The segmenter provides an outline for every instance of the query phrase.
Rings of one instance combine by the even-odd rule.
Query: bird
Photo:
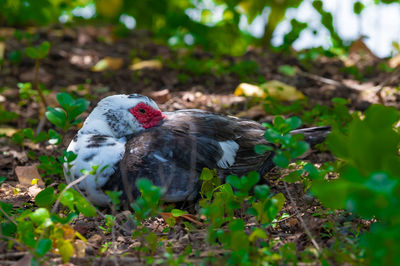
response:
[[[265,127],[256,121],[217,114],[197,109],[188,109],[171,112],[162,112],[154,101],[146,96],[138,94],[108,96],[101,100],[86,119],[82,127],[72,140],[67,149],[77,155],[74,161],[64,165],[64,171],[67,183],[73,182],[82,176],[82,169],[90,171],[94,166],[102,170],[88,175],[74,187],[82,192],[90,202],[100,207],[110,206],[110,200],[105,191],[122,191],[122,199],[126,202],[133,202],[140,194],[135,182],[140,178],[146,178],[163,189],[162,201],[167,202],[178,202],[196,199],[201,186],[200,174],[204,168],[215,169],[221,178],[231,174],[240,176],[255,170],[262,176],[273,168],[273,151],[258,155],[254,150],[255,145],[273,145],[264,138]],[[301,129],[291,132],[295,134],[305,134],[305,139],[311,145],[322,142],[330,131],[330,126]]]

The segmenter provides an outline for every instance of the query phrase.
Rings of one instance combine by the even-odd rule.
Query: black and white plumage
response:
[[[66,181],[69,183],[83,175],[81,169],[91,171],[93,166],[97,166],[101,169],[106,166],[109,166],[96,176],[90,175],[78,184],[77,186],[88,198],[93,203],[100,206],[106,206],[109,201],[102,188],[109,180],[112,175],[118,170],[118,165],[124,155],[125,151],[126,136],[144,130],[147,126],[152,124],[151,119],[154,119],[154,123],[158,122],[162,119],[162,115],[155,102],[144,96],[132,94],[133,95],[116,95],[107,97],[100,101],[84,122],[83,126],[68,146],[67,151],[71,151],[77,154],[77,158],[72,162],[72,167],[69,168],[64,164]],[[154,116],[150,117],[150,120],[142,123],[132,113],[135,108],[139,110],[138,105],[146,105],[150,109],[155,110]]]
[[[135,183],[138,178],[148,178],[153,184],[164,188],[163,201],[174,202],[195,199],[201,185],[199,175],[204,167],[212,169],[216,168],[221,177],[231,174],[243,175],[251,171],[258,171],[262,176],[273,167],[271,152],[261,155],[254,152],[254,146],[258,144],[269,144],[264,137],[265,128],[258,123],[254,121],[228,116],[218,115],[199,110],[184,110],[172,112],[161,113],[155,103],[150,99],[144,96],[134,94],[132,95],[116,95],[108,97],[99,102],[97,106],[85,121],[84,125],[67,149],[78,155],[67,177],[67,183],[81,177],[81,169],[90,170],[92,165],[110,166],[97,176],[89,176],[78,184],[78,188],[84,192],[90,201],[99,206],[106,206],[109,200],[104,193],[105,190],[119,190],[124,192],[124,199],[130,202],[140,195]],[[305,133],[306,140],[317,143],[323,141],[328,132],[328,128],[314,128],[301,130],[294,133]],[[139,112],[144,108],[145,113]]]

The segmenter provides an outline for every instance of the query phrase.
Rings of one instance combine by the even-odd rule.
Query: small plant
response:
[[[268,239],[266,232],[261,228],[252,228],[249,235],[245,230],[245,224],[244,220],[238,217],[234,218],[234,214],[243,208],[247,203],[251,203],[251,207],[247,209],[247,213],[256,217],[257,221],[264,226],[269,226],[283,206],[285,200],[282,194],[272,195],[268,186],[264,185],[256,186],[260,178],[256,172],[252,172],[247,175],[240,178],[233,175],[227,176],[227,183],[214,188],[211,202],[203,201],[200,203],[202,207],[201,213],[207,217],[208,229],[208,234],[207,239],[209,243],[214,244],[220,243],[224,249],[228,250],[227,259],[229,264],[248,264],[262,258],[262,252],[255,243],[262,241],[263,249],[268,250],[268,242],[263,242]],[[255,196],[251,196],[249,192],[254,188]],[[223,225],[227,223],[227,228]],[[213,180],[209,178],[205,180]],[[211,177],[213,175],[211,170]]]
[[[82,120],[78,116],[82,114],[89,106],[89,101],[81,98],[75,100],[73,97],[66,93],[62,92],[57,94],[57,99],[62,108],[58,108],[48,107],[47,108],[46,116],[51,123],[60,128],[65,132],[69,130],[73,126],[79,124]]]
[[[293,159],[301,155],[309,149],[309,145],[303,140],[302,142],[303,136],[299,134],[290,134],[290,130],[291,131],[297,128],[302,124],[301,120],[297,117],[293,117],[286,119],[280,116],[276,116],[273,122],[273,125],[269,124],[263,124],[268,128],[265,132],[265,137],[270,143],[274,144],[279,145],[279,148],[275,148],[273,146],[263,145],[256,145],[255,151],[260,154],[264,153],[268,151],[274,151],[275,154],[273,158],[273,162],[278,166],[283,168],[287,168],[291,159]]]
[[[25,128],[25,129],[20,130],[12,135],[12,140],[14,143],[23,147],[25,143],[26,138],[34,143],[37,143],[42,142],[48,139],[48,135],[44,132],[40,132],[39,134],[35,136],[33,129],[29,128]]]
[[[10,112],[4,109],[4,107],[0,105],[0,124],[4,124],[15,120],[20,116],[18,114],[14,112]]]
[[[0,217],[1,239],[8,242],[10,247],[15,244],[29,251],[33,256],[31,263],[33,265],[38,265],[43,261],[46,254],[51,251],[60,255],[64,263],[68,262],[70,258],[76,252],[73,244],[77,238],[87,241],[86,239],[72,228],[69,224],[81,213],[86,216],[91,217],[97,215],[96,210],[77,191],[70,189],[66,189],[66,184],[59,184],[58,189],[59,193],[55,193],[54,187],[49,187],[39,192],[35,198],[35,204],[39,207],[33,211],[28,209],[21,212],[14,212],[12,204],[0,202]],[[56,206],[50,210],[55,202],[61,203],[67,210],[59,213],[55,213]]]
[[[115,226],[116,220],[115,216],[106,214],[105,217],[105,227],[101,226],[98,227],[103,231],[104,234],[109,234],[111,233],[114,226]]]
[[[39,161],[42,162],[38,165],[38,169],[40,169],[43,177],[47,178],[47,183],[51,183],[54,178],[57,177],[63,177],[63,164],[67,163],[67,164],[71,165],[69,164],[74,160],[75,160],[77,155],[70,151],[68,152],[64,150],[63,155],[58,157],[59,158],[55,158],[51,156],[47,156],[43,155],[39,157]]]
[[[32,87],[32,83],[28,82],[24,82],[26,83],[18,83],[17,85],[19,89],[20,98],[23,100],[26,100],[33,99],[37,102],[40,102],[40,99],[38,91],[33,89]]]
[[[378,105],[372,105],[365,113],[365,117],[355,117],[348,127],[347,131],[343,133],[339,129],[335,128],[327,140],[328,148],[344,163],[339,170],[340,176],[337,180],[327,180],[314,169],[309,173],[313,180],[312,193],[318,197],[325,206],[337,209],[345,209],[366,219],[376,218],[377,222],[372,224],[369,232],[363,233],[360,237],[360,244],[365,250],[365,258],[370,264],[377,265],[383,264],[388,265],[400,264],[398,254],[400,246],[396,239],[400,237],[398,229],[400,225],[399,221],[400,211],[398,207],[400,176],[400,158],[398,154],[398,150],[400,143],[400,137],[399,130],[393,126],[400,120],[399,112],[395,108]]]
[[[41,60],[42,60],[47,57],[48,54],[50,49],[50,43],[46,41],[41,43],[42,44],[37,47],[27,47],[25,50],[26,55],[35,61],[34,77],[33,84],[33,88],[37,91],[40,98],[44,107],[48,106],[47,102],[44,96],[41,86],[39,85],[38,74],[40,66]]]
[[[136,227],[133,233],[133,237],[139,239],[141,243],[141,245],[135,248],[135,250],[146,253],[154,253],[159,244],[161,244],[157,235],[146,227],[141,225],[145,219],[156,216],[160,211],[159,203],[163,193],[161,188],[155,186],[147,179],[142,178],[138,179],[136,184],[138,188],[141,193],[141,196],[137,198],[137,200],[131,204],[131,206],[135,213],[130,217],[132,222]]]

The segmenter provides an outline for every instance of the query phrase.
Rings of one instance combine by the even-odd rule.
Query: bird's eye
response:
[[[139,110],[140,113],[145,114],[146,113],[145,109],[141,108]]]

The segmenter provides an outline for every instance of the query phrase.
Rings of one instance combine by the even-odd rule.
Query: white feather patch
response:
[[[227,141],[218,142],[223,152],[223,156],[221,158],[217,163],[217,166],[224,169],[229,167],[233,165],[235,161],[236,154],[239,148],[239,146],[236,142],[232,140]]]
[[[124,138],[117,139],[109,136],[102,136],[103,138],[102,142],[98,145],[90,146],[90,140],[97,135],[89,134],[78,134],[76,142],[72,141],[67,150],[72,151],[77,154],[77,158],[72,162],[70,169],[65,163],[64,168],[65,177],[68,183],[72,182],[82,176],[81,170],[92,171],[92,166],[99,165],[99,172],[95,175],[88,175],[86,178],[76,185],[80,190],[84,191],[89,200],[96,205],[101,206],[107,206],[109,200],[108,198],[101,189],[109,180],[110,176],[115,172],[114,166],[121,160],[125,150],[125,145],[126,139]],[[106,165],[107,166],[100,174],[100,169],[104,168]]]
[[[157,154],[154,154],[154,157],[159,161],[163,163],[168,161],[168,160],[161,156]]]

